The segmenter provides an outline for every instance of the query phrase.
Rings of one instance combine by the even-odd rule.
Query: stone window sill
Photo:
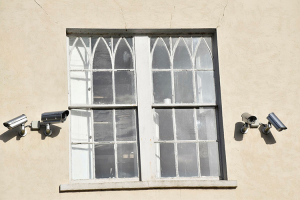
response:
[[[233,189],[237,187],[237,181],[231,180],[232,181],[224,180],[169,180],[160,180],[156,181],[149,181],[119,182],[90,182],[78,183],[60,184],[60,192],[67,192],[84,191],[107,190],[123,190],[144,189],[149,189],[172,188],[198,188],[229,189]]]

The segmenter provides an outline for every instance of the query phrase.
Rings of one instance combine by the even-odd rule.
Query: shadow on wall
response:
[[[235,124],[234,137],[236,141],[242,141],[244,136],[244,134],[242,134],[240,130],[241,130],[241,129],[244,124],[243,122],[238,122]]]
[[[235,124],[234,137],[236,141],[242,141],[243,139],[245,134],[242,134],[240,130],[241,130],[241,129],[244,124],[243,122],[238,122]],[[267,135],[264,134],[262,130],[263,128],[263,126],[261,126],[258,128],[262,138],[263,138],[266,144],[275,144],[276,142],[276,141],[271,132]],[[250,133],[245,133],[248,134]]]
[[[275,138],[274,137],[272,134],[271,130],[270,133],[267,135],[263,133],[263,126],[260,126],[259,129],[261,136],[264,140],[266,144],[275,144],[276,142]]]
[[[29,135],[28,134],[31,134],[37,132],[40,134],[41,134],[41,138],[43,141],[47,137],[53,138],[58,136],[60,132],[61,127],[56,126],[51,124],[50,126],[52,131],[52,135],[49,136],[45,136],[44,133],[45,127],[41,127],[41,129],[36,131],[34,130],[31,131],[27,129],[27,134],[25,137]],[[16,140],[20,140],[22,137],[17,133],[22,129],[19,127],[12,129],[5,132],[0,135],[0,140],[1,140],[5,143],[14,138],[15,136],[16,138]]]
[[[17,133],[22,129],[19,127],[18,128],[12,129],[9,130],[0,135],[0,140],[1,140],[5,143],[12,139],[12,138],[16,137],[16,140],[20,140],[21,136]]]

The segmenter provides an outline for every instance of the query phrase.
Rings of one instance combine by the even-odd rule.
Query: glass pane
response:
[[[204,143],[200,143],[199,146],[200,160],[201,176],[219,176],[220,174],[219,164],[219,160],[218,143],[216,142],[206,142]]]
[[[113,47],[115,53],[116,46],[120,39],[120,42],[122,38],[116,37],[118,38],[113,38]]]
[[[94,72],[93,75],[93,90],[94,100],[94,104],[112,104],[113,102],[112,82],[112,72]]]
[[[117,150],[118,170],[118,177],[121,178],[125,178],[138,177],[138,173],[137,158],[136,144],[135,143],[131,143],[129,144],[118,144],[117,146]]]
[[[172,113],[172,109],[155,109],[156,114],[155,116],[156,130],[157,138],[160,140],[174,140],[173,127]]]
[[[152,49],[157,38],[158,37],[154,37],[150,38],[150,51],[152,52],[153,49]]]
[[[167,143],[163,144],[157,144],[158,150],[157,154],[159,157],[160,165],[158,170],[160,170],[160,177],[176,177],[175,159],[174,148],[174,144],[170,143]]]
[[[98,144],[96,145],[95,146],[95,172],[96,178],[111,178],[115,177],[115,161],[114,148],[114,144]]]
[[[195,77],[196,75],[196,88],[197,102],[200,103],[208,103],[215,104],[216,102],[215,92],[214,75],[213,71],[202,71],[200,72],[196,72]]]
[[[167,48],[170,52],[170,37],[162,37],[163,40],[166,45]],[[154,37],[150,38],[150,47],[151,53],[153,49],[152,49],[154,44],[158,38],[159,37]]]
[[[213,65],[212,58],[206,43],[204,39],[202,39],[198,48],[197,51],[195,58],[195,63],[196,69],[213,69]]]
[[[175,96],[175,102],[178,103],[193,103],[194,101],[193,82],[193,76],[191,71],[183,71],[179,72],[174,72]]]
[[[178,41],[179,43],[179,38],[177,37],[172,37],[171,39],[173,51],[174,51],[175,47],[175,46],[177,43]]]
[[[193,37],[192,41],[193,39],[193,54],[196,52],[198,43],[199,42],[201,38],[199,37]]]
[[[161,39],[163,39],[165,44],[166,44],[168,50],[170,51],[170,37],[164,37]]]
[[[212,52],[212,38],[210,37],[204,37],[204,39],[206,42],[211,52]]]
[[[164,103],[168,104],[172,102],[172,97],[171,78],[171,73],[169,72],[153,72],[153,78],[154,102],[157,103]]]
[[[87,48],[88,49],[89,49],[90,45],[90,38],[88,37],[81,37],[81,39],[83,42],[83,43]],[[90,50],[88,50],[88,51],[89,51]]]
[[[77,37],[69,37],[69,49],[74,45],[74,41],[75,42]]]
[[[106,43],[108,46],[110,52],[112,49],[112,41],[110,37],[103,37],[103,38],[106,42]]]
[[[94,54],[93,65],[93,69],[110,69],[112,68],[111,59],[109,51],[109,47],[107,43],[106,42],[102,37],[99,41]]]
[[[180,39],[180,40],[176,49],[175,50],[173,66],[174,69],[192,69],[192,65],[191,58],[186,45],[183,40],[184,39]]]
[[[131,38],[126,38],[126,40],[131,48],[132,50],[133,46],[133,39]]]
[[[191,55],[192,51],[192,38],[190,37],[185,37],[183,38],[187,46],[190,53]]]
[[[136,131],[137,133],[136,126],[136,114],[134,109],[129,109],[131,110],[115,110],[116,120],[116,135],[117,141],[136,141]]]
[[[72,178],[73,180],[84,179],[91,179],[93,178],[92,163],[92,145],[86,144],[80,144],[78,145],[72,145],[72,150],[71,154],[72,158],[71,160],[72,164]]]
[[[98,37],[91,37],[91,45],[93,52],[97,41],[99,40],[100,43],[100,38]],[[111,48],[112,44],[111,39],[110,37],[100,37],[103,38],[108,46],[109,51],[111,51],[112,47]]]
[[[70,69],[88,69],[89,67],[89,59],[90,59],[87,51],[89,51],[89,43],[86,43],[87,50],[84,46],[80,38],[78,36],[78,39],[73,49],[70,53]],[[82,38],[86,40],[88,38]],[[71,38],[70,41],[71,42],[72,42]]]
[[[176,127],[177,140],[195,140],[195,135],[194,120],[193,113],[194,115],[194,110],[192,109],[175,109]]]
[[[177,144],[178,150],[178,172],[180,177],[187,177],[198,176],[197,158],[196,151],[196,144],[194,143],[179,143]]]
[[[94,51],[96,43],[99,38],[100,37],[91,37],[91,45],[92,51]]]
[[[135,93],[134,72],[130,71],[118,71],[113,73],[115,73],[115,85],[116,103],[119,104],[126,104],[135,103]]]
[[[77,104],[90,104],[91,102],[91,94],[90,90],[91,86],[91,81],[90,72],[85,71],[82,71],[78,72],[70,72],[70,93],[71,103],[72,105]]]
[[[199,108],[201,109],[196,109],[197,115],[197,116],[198,136],[199,140],[217,140],[216,118],[215,109],[211,108]]]
[[[133,60],[131,52],[129,48],[124,39],[121,39],[119,45],[115,47],[117,48],[115,56],[115,69],[133,69]]]
[[[111,110],[95,110],[93,111],[94,123],[94,137],[95,142],[106,141],[112,141],[114,140],[113,131],[113,111]]]
[[[170,69],[170,60],[166,45],[161,38],[159,38],[155,47],[153,55],[152,64],[152,68],[155,69]]]
[[[84,110],[71,110],[71,141],[74,142],[90,142],[91,131],[90,126],[91,128],[91,115],[90,111]]]

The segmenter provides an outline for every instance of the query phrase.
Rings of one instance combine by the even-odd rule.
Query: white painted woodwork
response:
[[[141,178],[142,181],[147,181],[154,180],[156,176],[155,150],[154,141],[154,136],[155,132],[153,116],[152,107],[151,108],[152,100],[152,88],[150,83],[152,82],[151,76],[152,76],[150,68],[150,56],[148,52],[150,52],[150,38],[145,36],[135,37],[136,65],[137,83],[138,105],[139,130],[140,154]]]

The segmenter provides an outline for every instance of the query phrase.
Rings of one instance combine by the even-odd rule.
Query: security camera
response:
[[[259,124],[257,117],[246,112],[241,115],[242,119],[245,123],[241,129],[241,133],[245,134],[245,133],[249,132],[248,131],[249,126],[251,128],[256,128],[260,125]]]
[[[241,115],[242,119],[245,123],[252,124],[254,124],[257,119],[257,117],[250,114],[246,112]]]
[[[69,114],[69,111],[67,110],[63,110],[65,111],[60,111],[48,112],[44,113],[41,115],[41,119],[43,123],[63,123],[66,119]]]
[[[46,127],[46,131],[45,129],[44,133],[46,136],[50,136],[52,133],[52,131],[50,127],[50,124],[58,123],[62,123],[66,120],[68,115],[69,115],[69,111],[67,110],[63,110],[65,111],[58,111],[50,112],[46,112],[41,115],[41,125],[47,126]]]
[[[19,131],[19,135],[23,137],[27,134],[27,132],[25,128],[25,123],[28,121],[26,115],[23,114],[19,116],[4,123],[2,124],[9,129],[13,129],[19,126],[21,126],[21,131]]]
[[[271,113],[267,116],[268,122],[268,124],[263,124],[264,128],[263,126],[263,132],[264,134],[268,134],[270,133],[270,129],[272,126],[270,125],[273,125],[276,129],[278,131],[286,130],[287,128],[279,119],[273,112]]]

